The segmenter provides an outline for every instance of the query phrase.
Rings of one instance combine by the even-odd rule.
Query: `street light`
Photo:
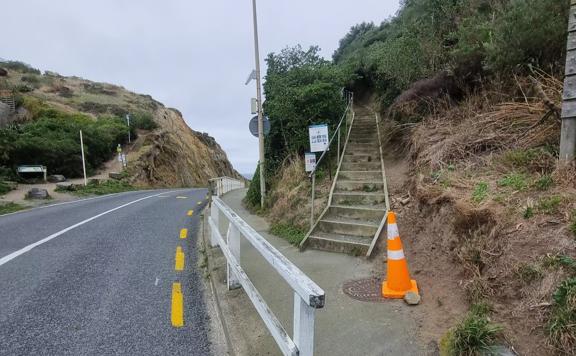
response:
[[[255,65],[256,77],[257,93],[258,115],[258,127],[259,149],[259,164],[260,180],[261,208],[264,208],[264,199],[266,194],[264,173],[265,167],[264,163],[265,159],[264,154],[264,139],[263,118],[261,94],[261,83],[260,62],[259,55],[258,32],[257,17],[256,0],[252,0],[253,10],[254,39],[255,57]]]

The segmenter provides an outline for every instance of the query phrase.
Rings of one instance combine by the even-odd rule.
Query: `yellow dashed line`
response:
[[[180,230],[180,238],[183,239],[187,238],[188,233],[188,229],[184,228]]]
[[[184,326],[183,303],[183,295],[181,289],[181,283],[174,282],[172,288],[172,293],[171,316],[171,322],[173,327],[180,327]]]
[[[194,211],[192,210],[190,210],[187,212],[187,216],[192,216]]]
[[[177,271],[181,271],[184,269],[185,261],[185,255],[183,252],[181,247],[179,246],[178,246],[176,251],[175,260],[175,270]]]

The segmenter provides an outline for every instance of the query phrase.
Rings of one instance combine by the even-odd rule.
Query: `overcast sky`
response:
[[[1,13],[0,30],[4,37],[0,49],[0,58],[24,61],[42,70],[51,70],[67,76],[75,75],[91,80],[116,84],[138,93],[149,94],[167,106],[179,109],[192,129],[206,132],[215,137],[227,154],[236,169],[242,173],[253,173],[258,158],[257,141],[247,130],[250,117],[250,98],[256,95],[254,83],[245,87],[244,83],[254,64],[251,0],[97,0],[20,0],[4,2],[0,8]],[[304,46],[319,45],[325,57],[330,58],[340,39],[352,25],[363,21],[379,23],[397,12],[399,0],[258,0],[261,59],[269,52],[277,52],[285,47],[300,44]]]

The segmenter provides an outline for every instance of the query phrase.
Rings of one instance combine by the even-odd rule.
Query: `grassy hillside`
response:
[[[272,162],[267,173],[270,192],[266,213],[289,239],[306,229],[310,188],[302,171],[302,153],[306,150],[307,142],[292,138],[306,137],[308,125],[319,120],[334,125],[342,109],[336,103],[341,86],[354,91],[357,103],[373,108],[382,122],[385,152],[395,161],[388,173],[395,176],[391,187],[392,208],[397,211],[410,265],[423,288],[424,302],[416,313],[423,323],[422,337],[437,342],[445,355],[477,354],[494,343],[507,344],[523,355],[575,354],[576,346],[576,190],[575,165],[557,166],[560,125],[560,109],[569,0],[405,0],[396,15],[378,25],[367,23],[352,26],[329,62],[315,57],[317,49],[303,50],[299,46],[268,57],[270,65],[265,87],[267,101],[265,108],[272,123],[272,135],[265,154]],[[374,273],[382,273],[382,257],[374,258]],[[407,172],[393,172],[396,162],[408,167]],[[294,209],[287,201],[298,201],[300,209]],[[257,198],[257,183],[249,188]],[[385,251],[385,242],[381,242],[380,251]],[[329,105],[334,111],[321,111]]]
[[[117,144],[126,145],[129,130],[135,143],[130,146],[131,160],[126,177],[132,183],[155,186],[187,186],[206,185],[208,178],[223,175],[237,176],[226,156],[214,139],[205,134],[193,131],[185,123],[181,115],[177,110],[166,108],[149,96],[132,93],[119,86],[93,82],[75,77],[64,77],[52,72],[42,72],[19,62],[0,62],[0,68],[7,70],[7,76],[0,77],[0,89],[13,93],[16,103],[16,113],[0,118],[0,172],[7,179],[14,179],[15,166],[21,164],[42,164],[47,166],[51,174],[62,174],[70,178],[80,177],[82,170],[78,130],[83,130],[88,173],[92,174],[115,155]],[[130,114],[131,124],[128,129],[125,118],[126,114]]]

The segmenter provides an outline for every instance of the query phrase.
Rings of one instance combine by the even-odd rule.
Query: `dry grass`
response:
[[[274,224],[280,224],[295,227],[303,231],[307,231],[309,227],[310,205],[310,191],[311,187],[310,180],[304,169],[304,165],[303,158],[296,156],[291,156],[286,159],[275,180],[274,186],[271,190],[269,216],[271,220]],[[316,185],[316,191],[315,210],[318,214],[323,210],[326,204],[330,186],[330,182],[327,178],[322,180],[317,180]]]
[[[474,95],[458,106],[436,110],[436,113],[426,119],[413,131],[411,143],[411,154],[416,160],[417,166],[428,166],[434,169],[448,163],[507,149],[524,149],[558,143],[560,124],[556,114],[537,93],[535,87],[542,88],[545,95],[556,103],[560,101],[562,82],[550,76],[537,72],[536,80],[538,84],[534,85],[530,79],[524,79],[519,86],[523,94],[530,89],[535,93],[532,97],[525,96],[517,101],[499,102],[500,98],[506,96],[480,94]]]

